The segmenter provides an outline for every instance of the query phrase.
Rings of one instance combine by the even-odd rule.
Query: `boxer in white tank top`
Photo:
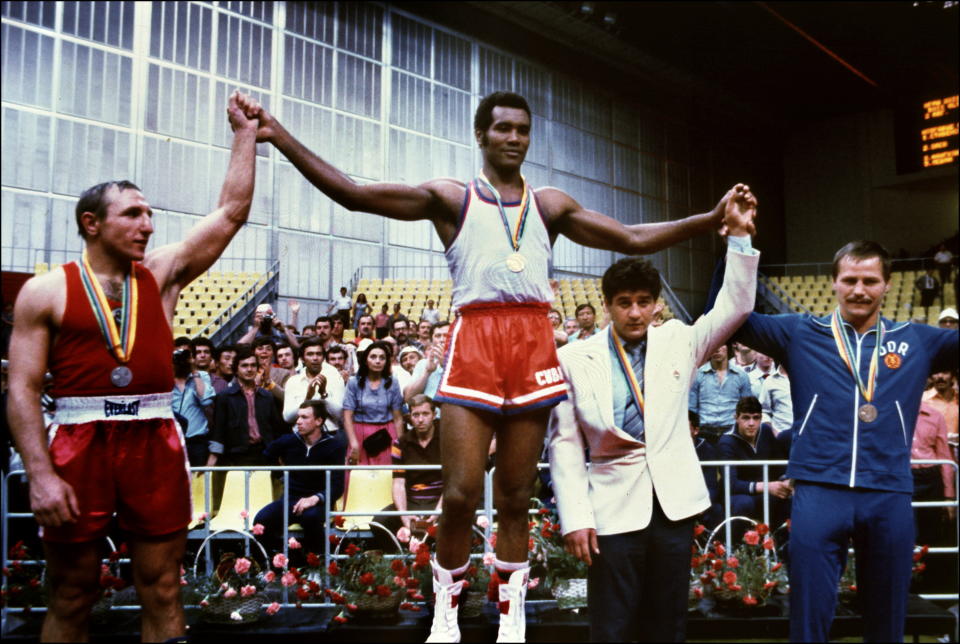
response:
[[[530,141],[531,111],[522,96],[499,91],[482,99],[474,119],[474,134],[483,158],[482,177],[469,185],[454,179],[434,179],[416,186],[393,183],[359,184],[306,148],[253,99],[246,102],[248,116],[259,120],[258,140],[272,142],[312,184],[345,208],[407,221],[430,220],[444,245],[453,275],[458,319],[448,337],[444,381],[437,396],[444,401],[441,423],[444,491],[434,567],[436,611],[429,641],[460,641],[456,610],[468,562],[474,513],[483,491],[484,466],[494,432],[497,438],[497,469],[494,482],[495,503],[498,511],[497,567],[500,580],[501,616],[498,641],[524,641],[524,600],[529,569],[527,509],[551,405],[565,396],[562,378],[547,365],[557,364],[552,329],[546,317],[552,297],[546,270],[551,245],[559,233],[580,244],[630,255],[648,254],[721,227],[727,199],[743,199],[749,190],[744,186],[730,190],[710,212],[671,222],[628,225],[583,207],[560,189],[545,187],[532,193],[520,172]],[[482,366],[471,368],[458,359],[458,354],[484,355]],[[355,436],[349,436],[348,462],[352,462],[360,447]],[[527,204],[526,226],[518,226],[522,204]],[[542,317],[543,333],[534,321]],[[531,385],[535,391],[519,394]],[[539,336],[548,340],[541,348]]]

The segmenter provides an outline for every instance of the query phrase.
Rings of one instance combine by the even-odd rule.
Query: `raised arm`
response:
[[[171,316],[181,289],[210,267],[219,258],[233,238],[247,221],[254,192],[257,120],[246,117],[239,104],[242,95],[235,91],[230,97],[227,112],[234,136],[226,178],[222,186],[217,209],[198,222],[182,241],[158,248],[147,255],[144,263],[158,279],[165,307]]]
[[[680,220],[667,222],[627,225],[598,212],[585,209],[570,196],[556,188],[545,188],[537,191],[538,200],[546,212],[552,233],[559,233],[582,245],[634,255],[649,254],[671,246],[700,234],[715,231],[721,227],[728,202],[732,198],[741,201],[749,199],[749,188],[741,183],[731,188],[710,212],[693,215]]]
[[[10,345],[18,348],[10,353],[9,391],[7,412],[12,435],[28,476],[31,509],[40,525],[56,527],[75,520],[79,515],[79,506],[72,487],[55,473],[49,453],[40,399],[51,340],[52,314],[54,303],[59,300],[61,307],[65,298],[62,270],[37,278],[33,278],[24,285],[15,303],[14,324]]]
[[[463,184],[452,180],[434,180],[417,186],[395,183],[380,183],[360,184],[310,150],[288,131],[265,109],[257,101],[245,96],[241,104],[249,117],[258,119],[260,125],[257,134],[257,141],[269,141],[299,170],[304,177],[327,196],[349,210],[366,212],[402,220],[416,220],[429,219],[435,221],[450,220],[455,225],[456,212],[445,204],[445,197],[457,197],[449,192],[452,187],[455,191],[459,184],[459,201],[463,195]]]

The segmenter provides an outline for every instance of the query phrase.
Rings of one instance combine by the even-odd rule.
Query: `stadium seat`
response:
[[[378,512],[393,502],[392,495],[392,470],[355,470],[348,472],[348,482],[344,496],[342,512],[369,512],[369,515],[344,517],[345,521],[344,525],[347,529],[354,525],[357,529],[364,530],[369,529],[369,523]]]

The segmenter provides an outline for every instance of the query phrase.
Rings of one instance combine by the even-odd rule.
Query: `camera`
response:
[[[186,349],[181,349],[173,351],[173,361],[174,365],[189,365],[190,361],[191,354],[190,350]]]
[[[272,332],[275,316],[274,312],[267,312],[262,315],[260,322],[260,332],[267,334]]]

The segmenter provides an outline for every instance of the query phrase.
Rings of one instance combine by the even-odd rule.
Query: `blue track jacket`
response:
[[[765,315],[753,313],[733,338],[785,365],[789,375],[794,411],[793,439],[787,478],[861,488],[913,493],[913,482],[909,464],[913,432],[927,375],[933,372],[957,368],[959,335],[956,331],[909,323],[898,323],[882,319],[885,331],[881,348],[873,403],[878,409],[878,418],[869,424],[859,420],[857,410],[864,402],[854,380],[838,353],[830,327],[831,316],[816,317],[806,314]],[[860,337],[849,324],[844,323],[862,379],[866,385],[871,356],[877,340],[874,328]]]

